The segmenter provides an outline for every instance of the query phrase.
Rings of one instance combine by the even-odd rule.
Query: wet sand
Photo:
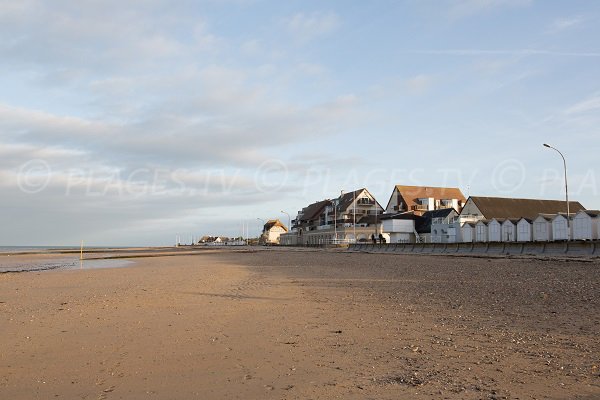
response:
[[[210,252],[172,257],[135,258],[131,267],[0,274],[0,398],[131,399],[231,399],[399,399],[406,398],[493,399],[600,399],[600,262],[587,260],[549,260],[358,254],[324,251],[263,250],[255,252]]]

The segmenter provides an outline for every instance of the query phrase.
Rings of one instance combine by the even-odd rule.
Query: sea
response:
[[[15,272],[27,272],[42,271],[60,269],[85,269],[125,267],[133,264],[132,261],[121,259],[97,259],[79,260],[78,255],[70,256],[67,254],[60,258],[42,259],[32,259],[27,261],[23,261],[18,258],[17,254],[26,253],[42,253],[47,251],[74,250],[79,250],[79,247],[73,246],[0,246],[0,273]],[[84,249],[88,250],[97,248],[101,250],[101,247],[87,247]],[[15,254],[16,258],[10,256]]]
[[[39,252],[51,250],[75,250],[79,248],[78,246],[0,246],[0,253],[9,253],[32,252]]]

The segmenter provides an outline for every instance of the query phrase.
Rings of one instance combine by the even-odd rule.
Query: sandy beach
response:
[[[600,260],[554,260],[370,254],[317,250],[259,249],[255,251],[209,251],[171,256],[168,252],[130,259],[135,262],[123,268],[59,269],[48,271],[0,274],[0,399],[335,399],[600,399]],[[10,256],[13,264],[26,263],[30,255]],[[49,259],[65,257],[52,254]]]

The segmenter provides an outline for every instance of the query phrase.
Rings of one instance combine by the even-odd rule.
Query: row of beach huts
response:
[[[580,210],[568,222],[566,213],[548,214],[539,214],[537,218],[533,219],[523,217],[519,219],[510,218],[506,219],[500,218],[496,219],[465,222],[460,226],[460,242],[539,242],[571,240],[599,240],[600,224],[600,212],[591,210]]]

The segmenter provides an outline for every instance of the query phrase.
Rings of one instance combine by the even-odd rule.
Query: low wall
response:
[[[418,243],[396,244],[371,244],[369,243],[351,244],[348,249],[350,251],[361,252],[373,252],[403,254],[453,254],[492,255],[544,255],[555,256],[559,255],[574,256],[600,256],[600,241],[573,241],[571,242],[562,241],[558,242],[501,242],[479,243]]]

